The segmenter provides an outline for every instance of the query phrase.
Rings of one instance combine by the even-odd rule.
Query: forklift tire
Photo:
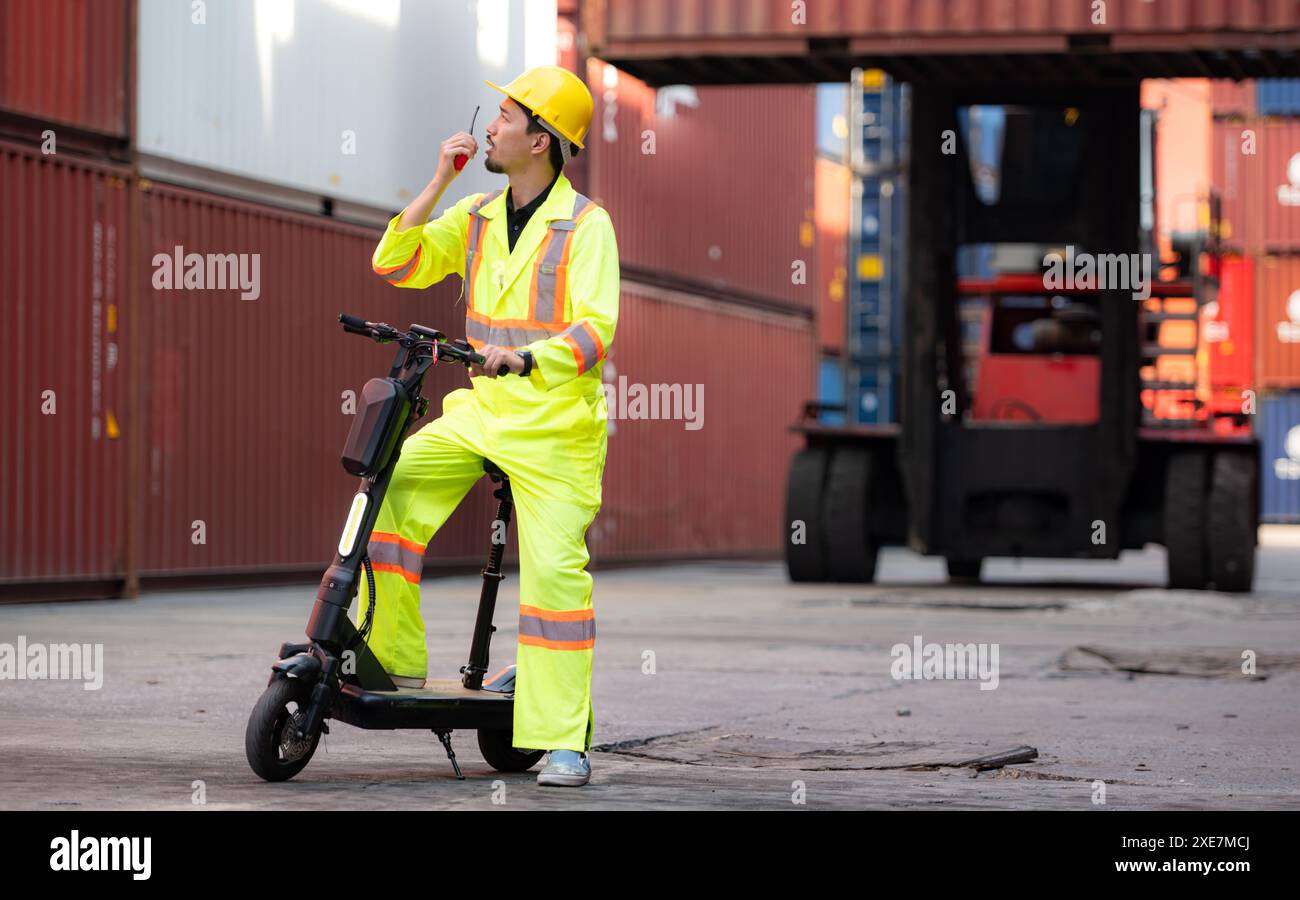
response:
[[[787,570],[791,582],[814,582],[826,580],[826,548],[823,531],[823,508],[824,488],[830,452],[821,448],[805,448],[794,456],[789,466],[783,532]],[[803,543],[793,543],[795,522],[803,522]]]
[[[840,582],[870,582],[874,580],[878,549],[870,529],[872,460],[870,452],[864,448],[849,447],[837,450],[831,458],[827,478],[823,518],[827,557],[827,569],[829,580]]]
[[[522,750],[512,746],[512,731],[505,729],[478,729],[477,734],[480,751],[488,765],[499,772],[525,772],[537,763],[545,754],[545,750]]]
[[[290,721],[305,715],[314,683],[294,677],[281,677],[272,681],[265,690],[251,713],[246,730],[246,756],[254,772],[266,781],[277,782],[291,779],[309,763],[316,749],[321,733],[319,729],[309,742],[294,740],[285,733]]]
[[[979,582],[981,574],[983,558],[967,559],[950,557],[946,559],[946,564],[949,580],[956,582]]]
[[[1253,582],[1255,550],[1256,543],[1253,457],[1234,453],[1217,453],[1213,459],[1207,515],[1207,545],[1209,565],[1209,578],[1216,590],[1228,592],[1246,592],[1251,590]]]
[[[1206,562],[1206,480],[1207,460],[1204,453],[1191,451],[1176,453],[1169,460],[1166,470],[1163,515],[1163,539],[1167,552],[1168,588],[1173,589],[1205,589],[1208,577]]]

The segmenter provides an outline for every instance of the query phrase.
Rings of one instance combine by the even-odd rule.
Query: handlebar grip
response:
[[[483,355],[475,353],[468,354],[471,361],[481,366],[485,363],[486,359]],[[508,366],[503,364],[498,368],[497,375],[502,376],[509,374],[510,370]]]
[[[359,331],[362,333],[368,333],[368,328],[365,320],[358,317],[343,314],[339,314],[338,321],[344,325],[345,330],[354,331]]]

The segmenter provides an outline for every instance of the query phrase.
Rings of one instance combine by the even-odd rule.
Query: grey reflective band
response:
[[[422,572],[423,560],[423,554],[408,549],[399,543],[379,540],[371,540],[367,547],[367,553],[372,563],[377,564],[394,565],[410,573],[418,578]]]
[[[484,343],[511,348],[528,345],[536,341],[546,339],[557,333],[558,329],[529,328],[525,327],[502,327],[492,326],[472,318],[466,317],[466,336]]]
[[[381,276],[386,280],[393,283],[399,282],[406,278],[412,270],[418,264],[421,254],[421,249],[418,245],[415,251],[411,258],[398,269]]]
[[[591,641],[595,638],[594,618],[576,620],[560,621],[545,619],[535,616],[521,614],[519,618],[519,634],[542,638],[549,641],[568,642]]]
[[[571,218],[554,220],[549,223],[550,229],[564,234],[552,234],[546,246],[546,251],[536,276],[536,309],[538,318],[543,321],[564,322],[564,297],[557,295],[557,268],[564,259],[566,250],[576,228],[576,220],[592,201],[585,196],[577,193]]]
[[[586,326],[585,321],[580,320],[561,333],[561,337],[570,336],[579,346],[582,351],[586,365],[580,367],[580,375],[599,362],[599,352],[590,332]]]
[[[472,309],[473,273],[473,261],[480,239],[483,220],[478,214],[480,209],[497,197],[503,191],[497,190],[482,196],[470,209],[470,224],[467,240],[464,276],[462,284],[466,301],[466,310]]]

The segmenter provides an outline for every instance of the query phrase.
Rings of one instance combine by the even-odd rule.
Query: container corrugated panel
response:
[[[1253,115],[1255,108],[1255,80],[1234,81],[1230,79],[1210,79],[1210,100],[1212,114],[1217,117],[1241,117]]]
[[[1227,248],[1251,254],[1260,252],[1263,246],[1265,208],[1268,203],[1264,188],[1266,167],[1261,142],[1263,133],[1259,119],[1214,121],[1211,133],[1211,164],[1213,188],[1222,200],[1220,226],[1223,243]]]
[[[138,141],[145,173],[155,172],[152,157],[389,210],[401,208],[422,190],[434,173],[438,144],[454,132],[469,129],[476,105],[481,107],[475,128],[480,145],[502,95],[483,82],[503,84],[530,66],[556,63],[556,7],[553,0],[502,0],[473,4],[350,0],[311,2],[207,3],[205,24],[194,25],[192,5],[171,0],[139,0]],[[501,179],[484,170],[481,153],[456,180],[466,194],[501,187]]]
[[[1259,386],[1266,388],[1287,388],[1300,387],[1300,256],[1264,256],[1255,260],[1256,298],[1256,370]]]
[[[851,173],[848,166],[819,157],[816,163],[816,220],[818,300],[817,315],[819,340],[821,349],[842,352],[845,344],[847,281],[848,230],[850,210]]]
[[[4,297],[5,349],[0,362],[0,535],[0,582],[110,580],[123,576],[127,453],[121,429],[125,415],[125,369],[130,347],[122,346],[127,269],[127,171],[111,167],[72,162],[9,144],[0,144],[0,283]]]
[[[335,318],[341,311],[404,327],[415,321],[457,335],[463,333],[463,308],[455,306],[460,282],[454,275],[424,292],[392,288],[374,275],[369,263],[379,232],[238,202],[195,191],[155,184],[143,196],[140,296],[141,420],[135,424],[142,436],[140,569],[143,575],[252,572],[325,566],[331,557],[357,480],[343,472],[339,458],[352,418],[344,413],[344,392],[359,391],[368,378],[387,375],[396,348],[343,333]],[[178,246],[187,254],[247,254],[248,273],[257,254],[260,285],[256,299],[241,299],[240,289],[166,289],[158,256],[173,257]],[[493,506],[483,481],[429,545],[429,562],[477,560],[486,555]],[[442,394],[469,383],[463,369],[439,365],[425,380],[431,418],[440,412]]]
[[[805,86],[702,87],[676,86],[659,91],[597,60],[590,61],[587,75],[597,105],[589,138],[591,197],[608,209],[617,231],[621,259],[626,271],[647,270],[654,276],[683,278],[710,289],[806,309],[815,305],[815,87]],[[794,276],[796,261],[804,262],[808,276],[799,284]]]
[[[1259,135],[1259,162],[1263,212],[1262,243],[1265,250],[1287,253],[1300,252],[1300,119],[1270,119],[1261,120],[1257,126]]]
[[[1241,391],[1255,386],[1255,259],[1247,256],[1229,256],[1222,259],[1218,295],[1213,317],[1207,317],[1202,332],[1208,348],[1210,390],[1216,394],[1230,393],[1236,404],[1240,402]]]
[[[0,4],[0,108],[123,138],[128,137],[128,66],[132,43],[129,38],[129,0],[3,0]]]
[[[596,560],[776,553],[781,549],[783,493],[779,486],[790,457],[802,443],[788,428],[815,392],[816,350],[813,323],[799,317],[768,314],[664,292],[624,288],[615,340],[604,371],[611,416],[602,510],[587,534],[592,554]],[[635,403],[640,390],[669,396],[675,387],[681,400],[654,404],[660,418],[634,417],[653,408]]]
[[[800,22],[795,5],[786,0],[660,0],[651,4],[640,0],[599,0],[604,28],[594,36],[610,42],[628,38],[661,40],[770,38],[785,35],[813,36],[854,35],[889,38],[934,35],[947,37],[950,51],[969,49],[974,38],[1016,35],[1064,36],[1099,31],[1115,35],[1244,30],[1273,31],[1300,28],[1300,13],[1289,0],[1111,0],[1104,4],[1105,23],[1092,24],[1097,4],[1038,0],[821,0],[797,5],[806,15]],[[987,49],[1006,51],[1005,43]]]
[[[1259,116],[1300,116],[1300,79],[1260,79],[1256,86],[1256,110]]]
[[[1256,426],[1261,445],[1261,493],[1260,514],[1263,521],[1279,523],[1300,523],[1300,391],[1293,390],[1264,395],[1261,399],[1260,412],[1256,419]]]

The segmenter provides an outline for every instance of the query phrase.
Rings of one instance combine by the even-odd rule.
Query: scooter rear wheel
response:
[[[538,762],[545,754],[545,750],[523,750],[512,747],[512,731],[505,729],[479,729],[477,733],[479,748],[486,762],[497,771],[508,772],[525,772]]]
[[[298,678],[286,677],[274,681],[268,686],[251,713],[246,732],[246,754],[251,767],[258,776],[271,782],[288,780],[302,770],[312,758],[320,737],[319,731],[308,741],[296,740],[289,732],[289,725],[305,716],[312,689],[311,685]]]

